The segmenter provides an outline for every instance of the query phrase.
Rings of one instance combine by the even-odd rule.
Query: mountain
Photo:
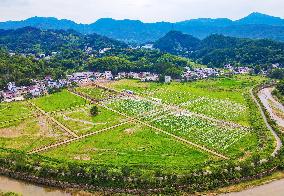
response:
[[[20,21],[14,21],[0,22],[0,28],[3,29],[15,29],[19,28],[28,27],[28,26],[37,28],[45,30],[50,29],[54,29],[65,30],[72,29],[77,31],[81,31],[82,28],[83,30],[84,25],[81,25],[74,22],[73,21],[64,19],[60,20],[56,18],[52,17],[33,17],[28,19]]]
[[[32,27],[25,27],[17,29],[13,30],[0,30],[0,48],[5,48],[12,51],[23,53],[49,53],[53,51],[58,51],[64,48],[70,48],[83,49],[86,47],[92,47],[95,51],[103,48],[124,48],[128,46],[124,43],[96,34],[83,35],[73,30],[67,30],[69,31],[61,30],[43,30]]]
[[[236,21],[237,23],[242,24],[260,24],[265,25],[280,26],[284,26],[284,20],[279,17],[270,16],[268,15],[255,12],[242,19]]]
[[[78,24],[69,20],[61,20],[54,18],[35,17],[20,21],[16,21],[0,22],[0,29],[15,29],[29,26],[46,30],[50,29],[57,30],[65,30],[72,29],[81,33],[82,34],[88,34],[97,33],[111,38],[130,43],[139,43],[152,42],[158,40],[172,30],[180,31],[192,35],[197,38],[202,39],[210,35],[215,33],[242,38],[252,38],[256,39],[267,38],[280,41],[284,41],[284,19],[259,13],[253,13],[239,20],[234,21],[224,18],[219,18],[215,19],[205,18],[194,19],[173,23],[168,22],[144,23],[138,20],[117,20],[110,18],[106,18],[100,19],[91,24]]]
[[[184,34],[180,32],[172,31],[154,43],[155,48],[160,49],[161,51],[179,55],[191,58],[203,64],[208,65],[212,67],[223,67],[224,65],[229,63],[237,65],[268,65],[274,63],[279,63],[284,65],[284,43],[270,40],[266,39],[260,39],[256,40],[244,38],[238,38],[221,35],[217,34],[213,34],[209,36],[202,40],[197,39],[190,35]]]
[[[200,40],[190,35],[184,34],[178,31],[170,31],[170,32],[166,34],[166,35],[155,42],[154,47],[159,49],[164,52],[168,52],[174,54],[178,54],[181,52],[185,51],[189,51],[196,50],[200,43]]]

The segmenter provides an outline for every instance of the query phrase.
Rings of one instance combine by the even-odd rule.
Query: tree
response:
[[[279,80],[284,79],[284,69],[274,69],[269,73],[269,77],[275,79],[281,79]]]
[[[90,111],[91,115],[93,116],[97,116],[99,112],[98,107],[97,106],[93,106]]]
[[[261,68],[258,64],[256,67],[255,65],[254,72],[255,74],[259,74],[261,72]]]
[[[281,93],[279,94],[284,95],[284,80],[282,80],[277,84],[276,89]]]

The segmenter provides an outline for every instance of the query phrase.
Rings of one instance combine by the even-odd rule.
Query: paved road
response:
[[[241,192],[237,192],[233,193],[223,194],[223,196],[284,196],[284,179],[276,181],[263,185],[246,190]]]
[[[271,101],[273,105],[281,111],[284,112],[284,106],[276,100],[273,97],[271,93],[273,89],[274,88],[265,88],[259,92],[259,97],[269,113],[270,113],[271,117],[277,122],[277,124],[283,127],[284,127],[284,119],[281,118],[274,113],[273,112],[271,105]]]
[[[284,179],[276,181],[267,184],[256,187],[246,190],[239,192],[230,193],[226,194],[222,194],[222,196],[284,196]],[[258,94],[259,97],[262,103],[269,113],[272,112],[272,111],[269,104],[269,99],[273,98],[271,94],[271,88],[266,88],[261,90]],[[251,89],[250,93],[252,97],[258,106],[261,110],[261,113],[264,120],[268,129],[272,132],[277,142],[277,146],[274,152],[272,153],[275,155],[282,145],[282,143],[280,139],[268,123],[265,115],[261,108],[261,107],[257,100],[254,96]],[[273,102],[275,101],[277,105],[280,104],[281,106],[278,108],[283,107],[284,110],[283,106],[275,100],[270,100]]]
[[[261,112],[261,114],[268,129],[270,130],[274,137],[277,143],[277,144],[273,153],[272,152],[272,156],[278,155],[277,154],[281,148],[282,147],[282,143],[281,140],[276,133],[269,124],[267,119],[261,107],[259,102],[258,102],[256,98],[253,94],[252,90],[251,88],[250,93],[253,99],[258,106]],[[269,106],[268,101],[264,101],[267,99],[263,99],[266,97],[262,95],[264,94],[262,93],[264,89],[263,89],[258,95],[265,108],[269,111],[269,107],[267,106]]]

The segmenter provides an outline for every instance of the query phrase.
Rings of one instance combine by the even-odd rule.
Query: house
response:
[[[233,66],[230,64],[226,64],[224,67],[224,69],[226,69],[233,70]]]
[[[171,76],[165,76],[165,83],[170,83],[171,81]]]
[[[57,55],[58,52],[52,52],[51,55],[53,56]]]
[[[104,48],[98,51],[100,52],[98,53],[103,54],[108,51],[112,49],[113,48]]]
[[[15,82],[9,82],[7,86],[7,88],[9,91],[16,92],[17,90],[17,86],[16,88]]]
[[[105,74],[105,79],[108,80],[114,79],[113,78],[113,76],[111,71],[105,71],[104,76]]]
[[[246,67],[237,67],[235,70],[235,74],[247,74],[252,70],[250,68]]]
[[[5,102],[9,102],[14,101],[12,100],[16,97],[16,93],[11,91],[6,91],[2,92],[2,95]]]
[[[39,88],[35,87],[31,87],[29,91],[33,97],[37,97],[41,95],[41,90]]]
[[[280,64],[278,63],[270,65],[273,67],[271,68],[279,68],[280,66]]]
[[[148,44],[144,45],[140,48],[145,49],[151,49],[149,50],[153,49],[153,44]]]
[[[47,56],[43,53],[42,53],[37,56],[41,59],[46,57]]]

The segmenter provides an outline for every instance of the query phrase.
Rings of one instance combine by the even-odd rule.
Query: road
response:
[[[259,93],[259,95],[258,95],[263,104],[266,108],[267,110],[270,114],[273,120],[274,119],[277,123],[278,125],[284,127],[284,119],[281,118],[274,113],[271,104],[270,106],[271,102],[274,106],[275,107],[284,113],[284,106],[276,100],[273,97],[271,93],[273,90],[273,88],[264,88],[266,89],[262,89]]]
[[[240,192],[236,192],[232,193],[224,194],[221,196],[283,196],[284,194],[284,179],[276,181],[263,185],[246,190]]]
[[[269,124],[268,121],[260,104],[257,100],[253,93],[253,91],[251,88],[250,93],[253,99],[258,106],[261,112],[261,114],[263,118],[267,128],[270,130],[274,137],[276,141],[276,146],[274,152],[272,154],[272,156],[278,155],[277,154],[281,148],[282,147],[282,143],[280,138],[279,138],[277,134],[272,128]],[[268,92],[264,89],[258,93],[258,97],[259,97],[261,101],[264,106],[268,111],[269,113],[269,107],[270,107],[268,102],[267,99],[269,96],[264,95],[263,92]],[[271,97],[271,92],[270,95]]]

